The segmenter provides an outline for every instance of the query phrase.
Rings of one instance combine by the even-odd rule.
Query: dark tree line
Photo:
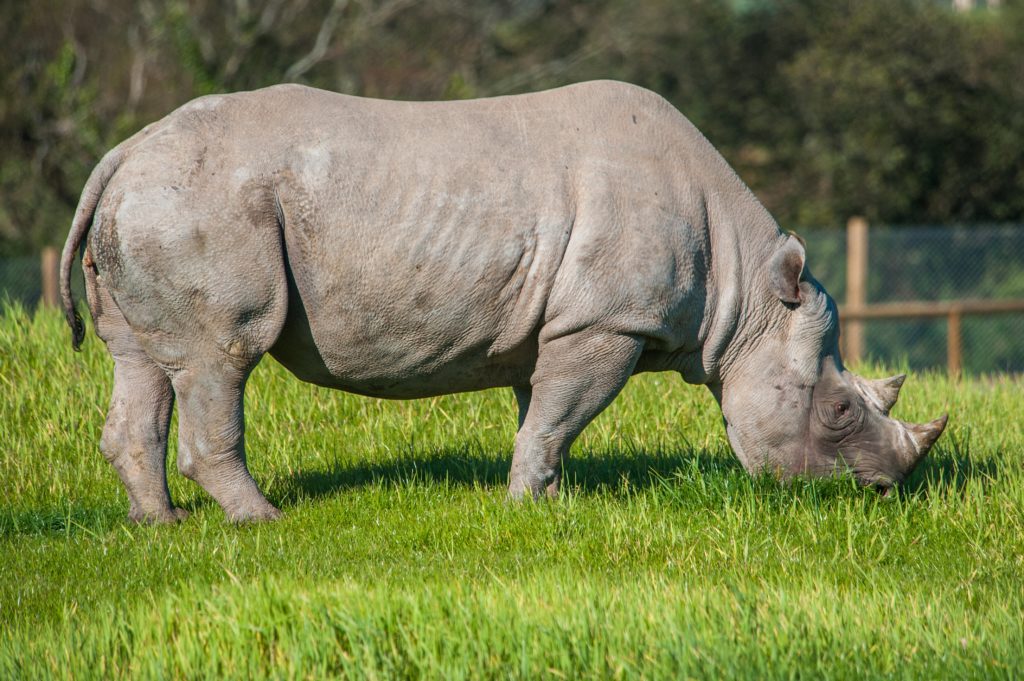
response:
[[[0,4],[0,227],[0,254],[25,252],[62,241],[83,184],[92,166],[107,148],[196,95],[295,81],[353,94],[404,99],[460,98],[520,92],[594,78],[617,78],[650,87],[670,99],[708,136],[786,227],[839,224],[853,212],[887,223],[1024,221],[1024,0],[1004,0],[999,8],[960,12],[939,0],[490,0],[32,0]]]

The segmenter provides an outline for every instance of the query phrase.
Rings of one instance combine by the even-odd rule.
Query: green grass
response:
[[[555,503],[509,504],[503,495],[515,427],[514,399],[508,389],[402,403],[373,400],[303,385],[268,358],[255,372],[247,390],[247,437],[251,468],[267,495],[287,515],[278,523],[235,527],[197,486],[172,473],[172,496],[193,515],[177,527],[140,527],[126,524],[127,498],[115,474],[97,450],[111,381],[111,363],[100,341],[91,335],[82,354],[71,353],[66,330],[56,312],[31,316],[11,307],[0,315],[0,678],[219,677],[367,677],[655,678],[786,677],[1012,678],[1024,675],[1024,384],[1014,380],[966,380],[957,385],[938,375],[912,376],[895,415],[920,422],[949,409],[952,423],[929,459],[891,501],[842,479],[797,483],[788,487],[745,475],[731,454],[711,395],[668,374],[636,377],[610,409],[590,426],[574,447],[566,495]]]

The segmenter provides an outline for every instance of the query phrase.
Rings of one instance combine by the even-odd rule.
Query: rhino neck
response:
[[[734,365],[750,352],[773,326],[774,312],[782,309],[768,293],[766,264],[785,237],[772,217],[744,185],[739,196],[723,196],[716,202],[709,202],[709,226],[712,242],[712,261],[709,268],[710,287],[711,291],[701,334],[703,338],[702,365],[707,378],[706,383],[721,383]]]

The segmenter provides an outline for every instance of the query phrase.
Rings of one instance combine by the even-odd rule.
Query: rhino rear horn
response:
[[[884,415],[888,415],[898,398],[902,386],[906,378],[906,374],[900,374],[889,378],[874,380],[869,380],[865,381],[868,389],[871,393],[878,401],[878,405]]]

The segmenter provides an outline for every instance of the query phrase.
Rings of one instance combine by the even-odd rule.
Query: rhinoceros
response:
[[[249,373],[267,352],[302,380],[371,397],[405,399],[510,386],[518,402],[518,426],[507,491],[512,497],[556,495],[569,446],[587,424],[613,400],[633,373],[675,370],[687,383],[707,385],[721,406],[729,442],[747,471],[814,476],[849,470],[862,484],[888,491],[909,473],[946,427],[946,416],[921,426],[888,417],[904,377],[871,382],[846,371],[839,353],[836,305],[806,267],[803,241],[783,230],[701,133],[675,108],[652,91],[619,82],[597,81],[523,95],[445,102],[381,101],[293,85],[195,99],[107,152],[87,181],[63,251],[60,290],[76,350],[85,335],[69,289],[72,263],[80,251],[93,326],[114,359],[114,386],[100,447],[127,487],[131,521],[164,522],[186,517],[169,496],[164,463],[173,402],[179,409],[179,471],[205,489],[235,522],[279,517],[248,472],[244,447],[243,390]]]

